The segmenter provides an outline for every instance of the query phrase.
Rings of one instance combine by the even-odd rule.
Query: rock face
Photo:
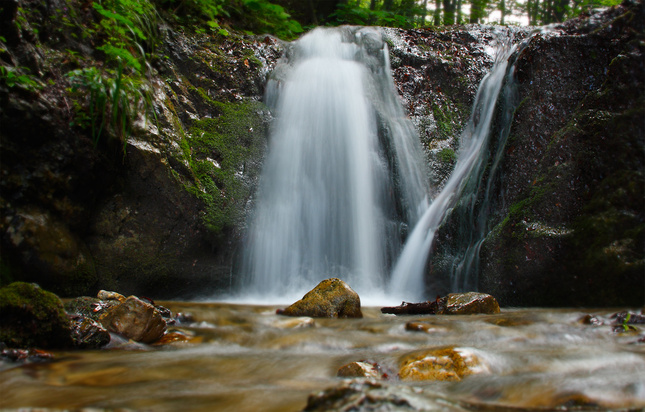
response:
[[[331,278],[321,282],[301,299],[279,313],[288,316],[303,316],[316,317],[339,318],[362,318],[362,314],[360,304],[360,299],[357,293],[350,288],[344,281],[336,278]]]
[[[133,340],[144,343],[152,343],[158,340],[163,336],[167,326],[160,313],[156,310],[154,306],[134,296],[130,296],[122,303],[109,310],[101,317],[100,322],[108,331],[116,333]]]
[[[164,297],[186,296],[227,283],[247,206],[259,172],[270,115],[261,101],[266,74],[280,55],[281,46],[274,38],[231,35],[227,37],[184,34],[170,23],[162,25],[155,49],[162,58],[151,58],[149,80],[156,119],[137,118],[130,133],[124,137],[107,127],[99,140],[93,142],[93,131],[81,117],[87,96],[72,93],[70,72],[90,66],[108,68],[103,56],[92,51],[102,40],[82,37],[70,26],[93,26],[99,17],[76,2],[62,7],[31,0],[19,0],[1,14],[0,35],[4,40],[0,64],[36,82],[12,85],[0,80],[0,139],[1,163],[0,232],[3,285],[13,280],[30,280],[62,296],[88,295],[100,288],[119,290],[123,293]],[[65,29],[59,24],[62,18],[75,20]]]
[[[518,107],[514,114],[497,178],[491,185],[488,218],[478,221],[489,230],[480,248],[480,263],[470,286],[494,295],[501,305],[571,306],[640,305],[644,301],[645,245],[645,128],[642,120],[645,116],[645,50],[643,46],[645,14],[643,2],[626,2],[592,17],[569,21],[551,31],[535,35],[517,58],[516,69]],[[471,200],[457,206],[435,238],[436,244],[428,275],[443,293],[452,289],[454,258],[462,253],[466,244],[458,234],[475,224],[473,220],[463,220],[465,203],[482,204],[482,189],[476,202]]]
[[[0,289],[0,340],[11,347],[24,348],[28,347],[51,348],[68,348],[72,346],[70,321],[64,310],[62,301],[55,295],[42,289],[37,285],[20,282],[16,282]]]

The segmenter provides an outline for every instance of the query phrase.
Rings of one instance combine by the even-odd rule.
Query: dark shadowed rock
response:
[[[89,318],[84,317],[80,317],[73,320],[71,334],[71,336],[74,342],[74,346],[83,349],[95,349],[100,348],[108,344],[111,339],[109,332],[99,323]]]
[[[376,382],[369,380],[348,380],[339,385],[309,396],[304,412],[338,412],[355,411],[359,412],[378,411],[396,412],[445,410],[446,402],[431,396],[427,396],[419,390],[408,386],[398,385],[391,385],[381,382]]]
[[[332,278],[323,281],[301,299],[279,313],[283,315],[290,316],[329,317],[330,318],[362,318],[362,314],[360,306],[360,299],[357,293],[350,288],[344,281],[336,278]]]
[[[42,289],[38,285],[20,282],[16,282],[0,289],[0,341],[14,347],[68,348],[72,346],[72,340],[70,336],[70,321],[64,310],[63,304],[59,297]]]

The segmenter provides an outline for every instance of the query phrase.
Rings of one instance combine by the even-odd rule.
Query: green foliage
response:
[[[158,15],[153,4],[146,0],[104,0],[93,3],[93,7],[100,17],[97,30],[104,38],[104,44],[96,48],[105,53],[108,61],[118,65],[122,64],[142,74],[147,67],[147,54],[154,51],[159,40],[158,23]]]
[[[10,88],[19,87],[32,92],[40,90],[43,86],[39,81],[32,76],[28,74],[29,70],[28,68],[22,67],[0,66],[0,81]]]
[[[223,6],[226,0],[156,0],[160,7],[165,8],[170,8],[173,15],[189,22],[208,21],[216,21],[217,18],[223,15],[226,16],[228,15]]]
[[[116,70],[107,69],[103,72],[95,67],[75,70],[68,73],[72,86],[70,90],[74,99],[74,106],[76,113],[74,125],[91,130],[93,142],[96,146],[104,133],[107,129],[122,142],[124,151],[128,135],[131,131],[133,122],[140,113],[147,113],[152,107],[152,99],[150,87],[146,80],[136,76],[128,76],[124,74],[123,65],[119,65]]]
[[[399,14],[395,12],[386,10],[374,10],[355,4],[344,3],[338,6],[335,12],[331,16],[336,24],[365,25],[372,25],[389,27],[408,28],[412,28],[416,25],[413,18]]]
[[[231,17],[237,20],[241,29],[249,31],[256,34],[261,34],[268,33],[284,39],[292,39],[304,31],[299,22],[292,19],[282,6],[271,3],[266,0],[232,0],[227,5],[225,9]]]

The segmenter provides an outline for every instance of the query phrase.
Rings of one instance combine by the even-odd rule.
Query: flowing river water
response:
[[[581,323],[580,319],[590,313],[608,322],[611,310],[588,310],[504,309],[498,315],[408,316],[383,315],[377,307],[363,307],[364,319],[320,319],[283,317],[274,313],[277,307],[223,303],[161,302],[174,312],[193,313],[196,323],[178,328],[191,337],[190,341],[155,347],[131,343],[108,350],[55,352],[55,361],[46,363],[18,364],[4,363],[0,372],[0,408],[105,409],[116,410],[163,411],[294,411],[305,409],[309,395],[342,384],[346,380],[336,376],[338,368],[350,362],[364,360],[378,363],[387,375],[383,389],[396,396],[414,400],[424,410],[460,411],[465,410],[570,410],[643,409],[645,405],[645,345],[636,343],[644,333],[616,333],[610,325],[597,326]],[[402,382],[397,375],[401,357],[416,350],[452,346],[479,358],[478,372],[455,382],[426,381]],[[409,331],[404,326],[411,321],[425,321],[430,324],[427,332]]]

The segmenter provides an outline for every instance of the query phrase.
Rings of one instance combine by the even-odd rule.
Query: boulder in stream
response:
[[[59,297],[52,293],[42,289],[36,284],[20,282],[14,282],[0,289],[0,341],[11,347],[19,347],[60,348],[72,347],[72,340],[70,336],[70,321],[64,310],[63,304]]]
[[[139,299],[135,296],[129,296],[124,302],[106,312],[100,319],[101,324],[109,331],[113,332],[138,342],[147,343],[152,343],[160,339],[166,331],[167,325],[158,310],[152,305]]]
[[[301,316],[335,318],[363,318],[360,306],[360,298],[356,292],[348,285],[343,281],[337,278],[330,278],[321,282],[300,300],[283,310],[279,310],[278,314],[289,316]]]

